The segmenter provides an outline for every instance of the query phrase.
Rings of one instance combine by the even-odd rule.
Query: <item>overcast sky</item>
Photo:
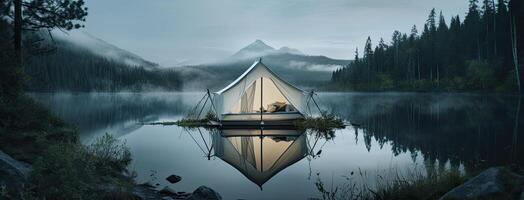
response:
[[[328,56],[333,58],[348,59],[353,58],[355,47],[363,47],[366,37],[371,35],[374,45],[382,37],[389,42],[393,31],[408,32],[413,24],[417,25],[420,32],[431,8],[442,10],[448,22],[451,15],[464,16],[467,10],[467,0],[257,0],[104,0],[87,0],[89,11],[85,31],[108,42],[165,66],[171,66],[179,62],[188,62],[192,63],[207,62],[226,57],[259,38],[275,48],[286,46],[298,49],[307,54]]]

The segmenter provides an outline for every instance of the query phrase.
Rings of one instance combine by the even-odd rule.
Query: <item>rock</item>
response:
[[[219,194],[210,188],[209,188],[205,186],[200,186],[186,199],[189,200],[220,200],[222,199],[220,195],[221,194]]]
[[[31,171],[31,166],[28,164],[14,159],[8,155],[0,151],[0,185],[4,185],[10,188],[15,188],[23,184]]]
[[[170,175],[170,176],[166,178],[166,180],[173,184],[173,183],[177,183],[177,182],[181,181],[182,178],[180,176],[174,175]]]
[[[165,187],[161,190],[160,189],[159,193],[166,196],[172,196],[177,195],[177,192],[173,189],[167,186]]]
[[[524,184],[524,179],[523,177],[511,172],[507,169],[502,167],[493,167],[484,171],[461,185],[456,187],[441,197],[440,200],[459,199],[514,199],[519,195],[520,191]]]
[[[144,182],[140,184],[137,185],[140,186],[151,188],[155,188],[155,187],[151,182],[147,181],[145,182]]]
[[[151,188],[147,186],[142,185],[138,185],[133,188],[133,195],[134,195],[139,198],[137,199],[146,200],[157,200],[162,198],[162,194],[161,196],[158,192]]]

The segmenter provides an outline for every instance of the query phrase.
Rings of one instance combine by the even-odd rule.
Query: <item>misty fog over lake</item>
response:
[[[80,130],[82,143],[90,143],[95,138],[107,132],[125,140],[133,155],[133,162],[129,168],[137,172],[139,182],[148,181],[165,186],[170,185],[164,178],[175,173],[183,178],[177,185],[177,190],[188,191],[204,184],[218,191],[226,199],[277,199],[319,197],[314,184],[319,177],[327,183],[344,184],[348,176],[360,181],[372,183],[377,180],[377,176],[419,170],[456,168],[465,171],[472,171],[485,166],[510,165],[523,166],[524,119],[523,112],[517,110],[518,97],[509,95],[393,93],[320,93],[319,97],[322,108],[335,113],[352,125],[340,130],[336,130],[333,138],[318,137],[314,132],[309,131],[299,136],[279,137],[275,136],[255,137],[222,137],[218,131],[202,129],[188,129],[176,126],[143,125],[149,122],[180,120],[203,94],[198,93],[32,93],[31,96],[67,122],[76,125]],[[260,142],[268,146],[285,145],[280,159],[263,156],[272,168],[279,168],[266,177],[257,176],[231,161],[228,143],[238,141]],[[364,178],[349,175],[360,171],[366,174]]]

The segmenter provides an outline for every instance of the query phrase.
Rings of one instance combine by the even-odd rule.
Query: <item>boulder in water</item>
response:
[[[177,182],[181,181],[182,178],[180,176],[174,175],[170,175],[170,176],[166,178],[166,180],[173,184],[173,183],[177,183]]]

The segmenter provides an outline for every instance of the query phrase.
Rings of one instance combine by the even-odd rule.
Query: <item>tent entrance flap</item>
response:
[[[248,86],[241,96],[241,97],[233,107],[229,114],[250,113],[260,113],[261,109],[264,113],[285,112],[290,112],[295,111],[293,106],[282,93],[276,84],[270,78],[261,77]]]

